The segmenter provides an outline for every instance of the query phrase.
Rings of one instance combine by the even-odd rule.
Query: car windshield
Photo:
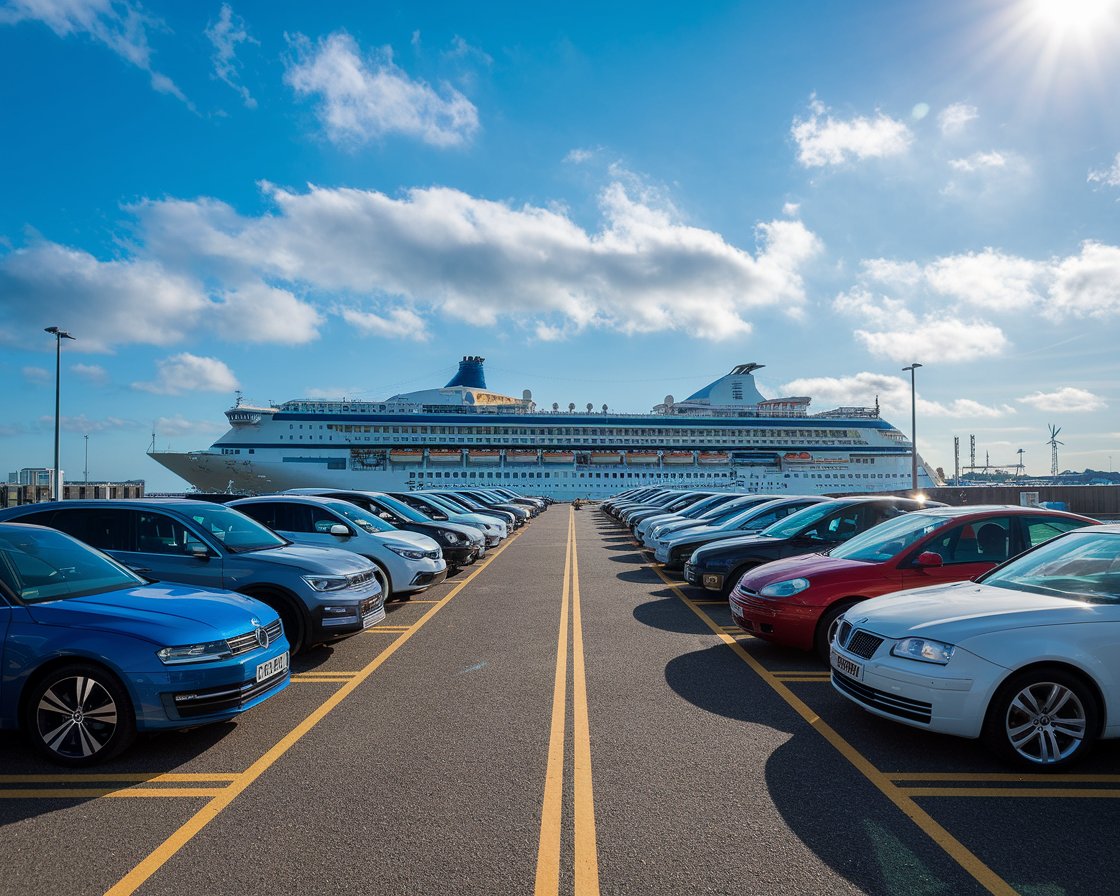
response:
[[[372,513],[357,506],[344,501],[338,501],[327,504],[332,510],[346,517],[368,533],[396,531],[395,527]]]
[[[66,535],[50,529],[6,527],[0,530],[0,582],[25,604],[80,597],[136,587],[145,583],[143,579],[103,554]]]
[[[862,562],[877,563],[886,562],[936,530],[956,521],[957,518],[937,516],[917,512],[905,514],[878,524],[857,535],[830,550],[829,556]]]
[[[383,504],[393,512],[412,522],[430,522],[429,518],[420,513],[411,507],[387,495],[379,494],[375,500]]]
[[[797,535],[810,526],[839,509],[836,504],[830,501],[825,501],[810,506],[789,515],[783,519],[776,522],[759,533],[760,536],[778,538],[790,538]]]
[[[285,545],[290,543],[255,520],[233,508],[222,505],[198,502],[198,506],[183,511],[207,532],[223,543],[227,549],[234,553],[271,549]]]
[[[989,586],[1048,596],[1056,595],[1090,603],[1120,603],[1120,533],[1095,531],[1093,526],[1055,537],[1033,550],[997,568],[979,580]]]

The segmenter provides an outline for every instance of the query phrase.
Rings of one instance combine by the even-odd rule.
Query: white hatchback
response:
[[[891,594],[859,603],[842,616],[831,649],[832,683],[837,691],[871,713],[915,727],[970,738],[981,738],[1002,757],[1028,769],[1051,770],[1079,760],[1098,738],[1120,737],[1120,525],[1086,527],[1059,535],[970,582],[934,586]]]
[[[372,514],[346,501],[321,497],[279,495],[246,498],[233,501],[228,504],[297,544],[338,547],[368,557],[378,568],[383,578],[386,594],[398,599],[405,599],[443,581],[447,575],[447,566],[438,543],[427,535],[399,530]]]

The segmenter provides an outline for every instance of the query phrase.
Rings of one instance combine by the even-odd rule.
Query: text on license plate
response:
[[[289,654],[287,651],[282,654],[256,666],[256,680],[258,683],[288,668],[289,662]]]
[[[845,657],[838,654],[834,651],[831,652],[831,663],[834,669],[848,676],[857,680],[862,680],[863,667],[861,665],[851,661]]]

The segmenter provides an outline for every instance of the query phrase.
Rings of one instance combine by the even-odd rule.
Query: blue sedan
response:
[[[78,766],[107,760],[125,750],[139,732],[188,727],[227,720],[279,692],[289,684],[289,646],[276,612],[257,600],[228,592],[149,582],[100,552],[64,534],[38,526],[0,523],[0,659],[4,673],[0,680],[0,728],[21,728],[39,750],[56,763]]]

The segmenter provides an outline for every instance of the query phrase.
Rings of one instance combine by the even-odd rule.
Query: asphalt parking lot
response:
[[[753,640],[734,629],[726,606],[663,576],[618,525],[597,511],[557,505],[481,563],[406,604],[391,604],[387,621],[369,632],[297,658],[290,688],[231,724],[142,739],[120,759],[88,771],[67,771],[41,763],[15,734],[0,735],[0,894],[233,893],[267,896],[295,891],[388,894],[1022,893],[1048,895],[1120,891],[1120,857],[1112,845],[1120,806],[1119,748],[1106,742],[1074,774],[1023,776],[1001,765],[974,743],[925,734],[865,715],[833,693],[824,667],[808,656]]]

